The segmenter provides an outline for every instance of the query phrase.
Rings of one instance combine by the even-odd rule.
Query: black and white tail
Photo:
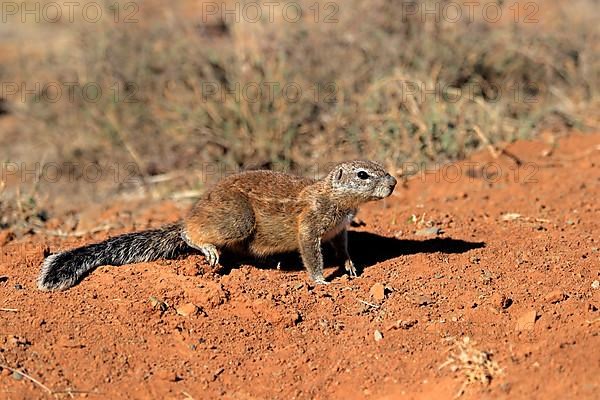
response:
[[[43,262],[37,282],[39,290],[64,290],[75,285],[96,268],[103,265],[110,265],[117,266],[132,263],[153,261],[163,258],[173,258],[190,252],[191,248],[185,243],[181,237],[182,228],[181,224],[171,224],[158,229],[130,233],[110,238],[102,242],[81,247],[48,256]]]

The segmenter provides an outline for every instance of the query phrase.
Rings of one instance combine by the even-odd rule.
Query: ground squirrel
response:
[[[102,265],[119,265],[156,260],[160,258],[173,258],[195,249],[203,253],[211,267],[219,263],[219,249],[238,251],[258,257],[279,253],[299,250],[303,264],[314,282],[325,284],[321,243],[331,242],[346,270],[352,276],[356,276],[356,270],[348,254],[346,227],[352,220],[360,204],[388,197],[393,191],[397,181],[380,164],[370,161],[351,161],[338,164],[323,179],[315,180],[272,171],[248,171],[226,177],[205,193],[182,221],[157,229],[120,235],[102,242],[51,255],[43,262],[37,283],[40,290],[64,290],[76,284],[95,268]]]

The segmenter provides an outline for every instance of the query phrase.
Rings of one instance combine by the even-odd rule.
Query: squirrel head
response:
[[[389,196],[393,191],[397,182],[395,178],[388,173],[380,163],[369,161],[355,160],[338,164],[332,170],[327,177],[335,193],[341,196],[347,196],[359,202],[357,203],[381,199]]]

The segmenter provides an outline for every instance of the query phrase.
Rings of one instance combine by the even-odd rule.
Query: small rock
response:
[[[493,307],[500,310],[505,310],[509,308],[512,304],[513,300],[505,295],[500,293],[494,293],[491,297],[490,299]]]
[[[176,373],[174,371],[160,370],[155,373],[156,378],[166,381],[174,382],[178,381],[178,377]]]
[[[296,311],[292,311],[292,312],[288,314],[286,318],[285,325],[286,327],[290,327],[296,325],[302,321],[302,318],[300,313]]]
[[[484,285],[488,285],[491,284],[494,278],[494,276],[492,272],[488,270],[482,270],[481,273],[481,280]]]
[[[516,328],[517,331],[529,331],[533,330],[535,322],[538,316],[536,310],[530,310],[521,315],[517,321]]]
[[[473,264],[479,264],[481,260],[482,259],[478,256],[471,256],[470,258],[470,262]]]
[[[31,345],[31,342],[25,338],[20,336],[12,335],[7,337],[7,342],[13,346],[16,347],[23,346],[21,347],[26,347]]]
[[[519,219],[521,216],[520,214],[516,213],[506,213],[502,215],[501,218],[504,221],[511,221]]]
[[[600,287],[600,281],[598,280],[594,280],[591,285],[591,288],[594,289],[599,289]]]
[[[500,388],[503,392],[508,393],[510,392],[512,388],[512,384],[509,382],[505,382],[500,385]]]
[[[154,309],[159,309],[164,312],[165,311],[168,309],[168,304],[160,300],[154,296],[150,296],[149,300],[151,304]]]
[[[383,339],[383,335],[379,330],[375,330],[374,333],[374,340],[377,342],[382,340]]]
[[[154,296],[150,296],[149,300],[152,306],[155,308],[159,305],[160,301]]]
[[[373,299],[377,301],[383,301],[385,298],[385,287],[383,284],[379,283],[375,283],[371,288],[370,290],[370,294]]]
[[[560,290],[556,290],[549,293],[545,296],[545,300],[548,302],[553,304],[558,303],[568,298],[568,296],[562,291]]]
[[[418,320],[408,320],[404,321],[405,320],[399,320],[394,323],[388,326],[387,330],[400,329],[408,330],[409,329],[418,323]]]
[[[17,371],[13,371],[12,376],[13,379],[19,381],[23,379],[23,375]]]
[[[187,303],[185,304],[180,306],[176,308],[177,314],[178,314],[185,317],[197,314],[199,310],[197,306],[195,304],[191,303]]]
[[[429,305],[434,303],[434,302],[431,298],[431,297],[425,295],[421,295],[417,297],[416,301],[418,306],[424,306]]]
[[[22,290],[23,288],[24,287],[20,284],[15,284],[14,287],[16,290]]]
[[[426,228],[415,231],[415,235],[420,236],[434,236],[439,234],[443,232],[442,231],[439,227],[433,227],[429,228]]]
[[[505,296],[502,296],[501,304],[500,304],[502,309],[507,309],[513,304],[513,300],[512,299]]]

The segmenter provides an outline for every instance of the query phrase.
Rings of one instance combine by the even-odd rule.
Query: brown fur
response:
[[[324,178],[318,181],[270,171],[255,171],[245,172],[225,178],[205,194],[192,209],[184,222],[184,238],[189,245],[203,252],[215,264],[218,260],[217,248],[229,248],[259,256],[264,256],[276,253],[299,250],[306,268],[314,281],[323,282],[323,263],[321,249],[322,242],[331,240],[349,272],[354,275],[355,270],[348,255],[346,227],[356,213],[359,206],[367,201],[376,200],[391,194],[396,182],[379,164],[367,161],[354,161],[340,164]],[[364,180],[357,177],[358,170],[369,174],[369,184],[362,184]]]
[[[378,164],[368,161],[354,161],[339,164],[323,179],[315,180],[269,171],[245,172],[225,178],[203,196],[183,221],[159,229],[130,233],[110,238],[100,243],[93,244],[51,255],[43,262],[37,285],[42,290],[63,290],[73,286],[99,266],[152,261],[162,258],[171,258],[185,253],[193,248],[201,251],[212,266],[218,263],[220,249],[226,248],[260,256],[289,251],[299,250],[310,277],[318,283],[326,283],[323,276],[322,243],[330,240],[349,275],[356,276],[356,271],[348,253],[346,228],[356,213],[358,206],[366,202],[383,198],[391,194],[397,181]]]

